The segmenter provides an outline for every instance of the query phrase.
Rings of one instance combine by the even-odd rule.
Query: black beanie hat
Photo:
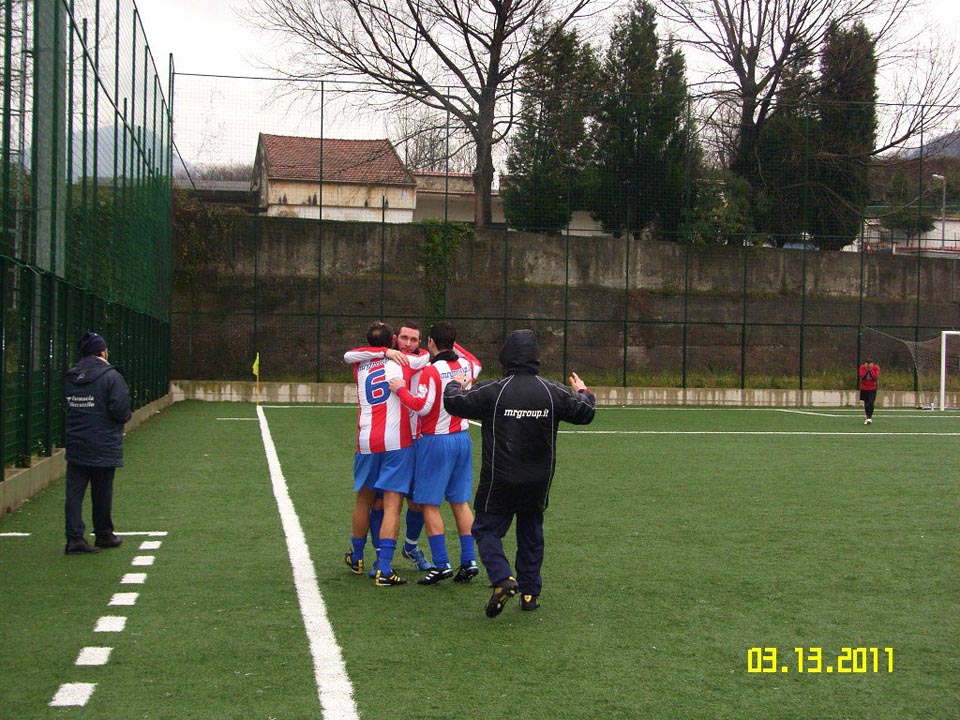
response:
[[[103,337],[96,333],[88,330],[81,338],[78,343],[78,351],[81,356],[99,355],[107,346]]]

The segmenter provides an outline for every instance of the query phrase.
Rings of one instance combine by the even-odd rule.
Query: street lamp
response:
[[[945,249],[945,207],[946,187],[945,176],[938,174],[932,174],[932,179],[941,181],[942,187],[942,197],[941,220],[941,249]]]

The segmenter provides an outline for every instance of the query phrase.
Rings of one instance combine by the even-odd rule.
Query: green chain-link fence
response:
[[[401,108],[377,114],[373,86],[351,82],[202,76],[178,75],[177,147],[183,152],[177,210],[177,292],[173,318],[176,378],[249,379],[251,358],[259,351],[264,379],[304,381],[345,380],[341,351],[362,341],[367,322],[448,318],[488,366],[495,369],[497,349],[509,329],[531,326],[541,334],[545,371],[558,377],[576,369],[596,383],[633,386],[829,389],[854,388],[857,360],[871,354],[885,366],[885,388],[919,389],[910,345],[957,326],[959,236],[949,220],[955,212],[960,166],[943,145],[960,108],[877,107],[877,114],[936,118],[884,156],[872,157],[873,140],[844,129],[863,113],[862,103],[781,103],[775,121],[755,142],[756,167],[739,167],[724,142],[737,133],[735,108],[686,99],[673,125],[653,134],[649,112],[662,98],[517,90],[502,118],[513,116],[512,130],[493,156],[500,177],[491,194],[491,223],[478,229],[469,140],[452,117]]]
[[[76,360],[76,341],[87,328],[105,335],[115,363],[124,368],[135,409],[163,395],[168,385],[172,273],[171,228],[172,111],[160,87],[166,82],[157,71],[135,5],[128,0],[8,0],[0,4],[2,28],[2,237],[0,244],[0,308],[3,360],[0,388],[0,455],[5,463],[27,464],[31,455],[48,454],[63,442],[62,383],[65,370]]]

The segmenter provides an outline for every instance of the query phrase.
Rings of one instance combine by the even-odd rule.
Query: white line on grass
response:
[[[109,647],[83,647],[75,663],[78,666],[101,666],[106,665],[113,649]]]
[[[111,606],[134,606],[139,596],[139,593],[114,593],[108,605]]]
[[[143,555],[139,556],[135,556],[130,564],[133,566],[152,566],[155,560],[155,556],[151,555]]]
[[[603,435],[776,435],[799,436],[805,435],[818,436],[916,436],[938,436],[947,437],[960,436],[960,432],[903,432],[853,431],[841,432],[819,431],[665,431],[649,430],[645,431],[637,430],[610,431],[598,430],[560,430],[560,434]]]
[[[277,453],[262,406],[256,406],[272,484],[286,540],[294,581],[313,661],[318,692],[323,715],[326,720],[360,720],[352,694],[352,686],[346,672],[340,647],[337,643],[325,610],[325,605],[317,584],[316,574],[300,522],[289,494]]]
[[[95,683],[68,683],[61,685],[49,705],[53,707],[78,706],[85,706],[94,692],[96,685]]]
[[[10,533],[0,533],[0,537],[29,537],[30,533],[8,532]]]
[[[124,531],[113,533],[119,536],[136,536],[159,537],[164,537],[168,535],[168,531]],[[93,531],[89,535],[94,536]]]
[[[122,616],[101,616],[98,620],[94,629],[94,632],[122,632],[125,628],[127,618]]]
[[[243,417],[217,417],[216,420],[221,421],[257,421],[257,418]]]
[[[144,584],[147,577],[147,573],[128,573],[123,575],[120,582],[122,584]]]
[[[271,409],[349,409],[356,410],[357,406],[356,403],[348,404],[318,404],[302,403],[304,404],[280,405],[263,405],[258,407],[261,407]]]
[[[155,550],[160,549],[163,541],[144,541],[139,545],[139,550]]]

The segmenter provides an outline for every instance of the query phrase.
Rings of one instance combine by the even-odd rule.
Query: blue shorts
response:
[[[354,467],[354,491],[358,492],[362,487],[368,487],[380,492],[388,491],[407,494],[412,486],[415,455],[413,446],[387,452],[367,454],[356,453]]]
[[[424,435],[415,442],[416,458],[416,478],[413,496],[414,502],[439,506],[445,498],[450,503],[468,502],[472,494],[472,442],[468,432],[462,431],[453,434],[431,435]]]

